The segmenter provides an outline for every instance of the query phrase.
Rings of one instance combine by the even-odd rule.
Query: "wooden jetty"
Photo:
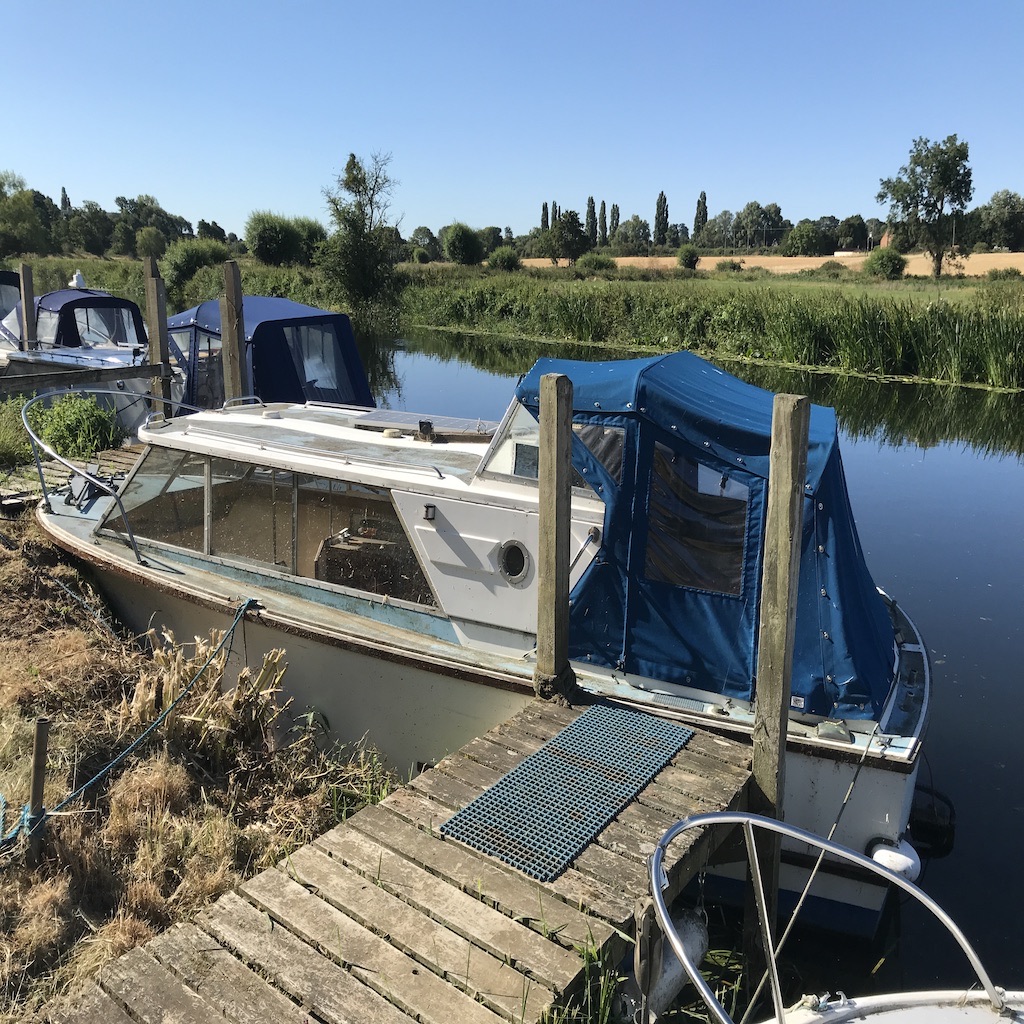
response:
[[[377,805],[366,808],[198,914],[107,965],[86,992],[64,1006],[51,1006],[47,1019],[64,1024],[155,1024],[174,1021],[255,1023],[272,1021],[395,1024],[530,1024],[556,1008],[578,1003],[600,964],[617,964],[630,948],[635,902],[647,892],[645,860],[666,828],[689,813],[744,807],[750,778],[750,746],[700,730],[554,882],[540,883],[500,861],[438,834],[439,826],[586,710],[537,700],[506,722],[446,758]],[[711,851],[711,835],[673,846],[668,868],[671,898],[701,869]]]
[[[43,494],[36,463],[24,465],[0,472],[0,507],[4,514],[14,515],[40,500]],[[142,445],[137,443],[98,453],[91,464],[96,467],[99,476],[105,478],[126,475],[136,462],[142,450]],[[71,474],[68,468],[55,460],[47,460],[41,464],[47,488],[53,490],[66,484]],[[87,468],[83,462],[81,468]]]

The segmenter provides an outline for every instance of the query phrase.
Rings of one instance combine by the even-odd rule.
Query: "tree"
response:
[[[256,259],[268,265],[281,266],[300,262],[302,254],[302,239],[298,230],[289,218],[267,211],[254,211],[248,218],[245,229],[245,236],[249,250]]]
[[[0,200],[5,199],[16,193],[24,191],[28,188],[24,178],[12,171],[0,171]]]
[[[420,248],[426,252],[431,263],[441,258],[441,247],[437,238],[428,226],[419,226],[409,235],[409,243],[415,248]]]
[[[734,216],[730,210],[723,210],[713,218],[707,221],[702,231],[700,238],[695,238],[695,243],[709,248],[729,248],[734,242]]]
[[[622,223],[617,229],[612,239],[612,245],[617,252],[622,255],[648,255],[651,242],[651,230],[648,222],[634,214],[630,219]]]
[[[613,239],[618,230],[620,217],[619,208],[617,204],[612,204],[610,211],[610,216],[608,232],[609,239]]]
[[[136,240],[137,233],[125,218],[119,218],[115,224],[111,241],[111,252],[115,254],[133,258],[137,255]]]
[[[480,238],[483,250],[483,254],[482,259],[488,257],[493,251],[501,246],[502,242],[502,236],[501,229],[496,226],[490,226],[478,230],[478,235]]]
[[[319,221],[312,218],[299,216],[292,219],[291,223],[293,228],[298,234],[299,242],[297,262],[305,266],[309,266],[313,263],[318,246],[327,240],[327,232],[325,226]]]
[[[547,202],[544,202],[542,206],[540,229],[543,233],[549,230],[549,214]]]
[[[514,236],[510,226],[506,225],[503,233],[502,244],[503,247],[512,247],[514,244]]]
[[[980,208],[981,230],[984,238],[990,245],[1016,251],[1024,250],[1024,199],[1018,194],[1009,190],[1001,190],[994,193],[989,203]]]
[[[756,247],[762,244],[763,232],[765,225],[765,214],[761,204],[755,201],[751,201],[746,204],[741,211],[736,214],[733,225],[733,231],[738,245],[744,245],[748,247]]]
[[[391,155],[377,152],[372,154],[368,167],[354,154],[349,155],[343,174],[337,177],[334,188],[325,189],[324,193],[335,229],[333,234],[318,247],[315,262],[332,284],[351,303],[359,305],[385,296],[393,287],[395,250],[386,220],[392,191],[397,183],[388,172]]]
[[[63,218],[65,219],[70,216],[72,209],[71,202],[64,187],[62,187],[61,192],[60,210]]]
[[[842,250],[863,250],[867,248],[868,229],[862,216],[858,214],[844,219],[838,226],[838,248]]]
[[[446,259],[451,262],[462,265],[475,265],[480,263],[484,257],[483,245],[478,234],[462,222],[455,222],[443,230],[443,246]]]
[[[135,240],[135,251],[140,258],[150,257],[157,259],[163,257],[167,247],[167,240],[159,230],[152,226],[146,226],[138,231]],[[218,239],[222,242],[226,240]]]
[[[923,136],[914,140],[908,161],[894,178],[881,179],[876,201],[890,204],[890,220],[897,219],[905,223],[916,242],[931,258],[934,278],[941,275],[943,258],[953,252],[953,241],[946,222],[946,214],[962,213],[973,194],[972,173],[968,163],[969,151],[967,141],[961,142],[954,133],[940,143],[932,143]]]
[[[9,256],[18,253],[32,253],[45,254],[50,251],[50,237],[43,224],[34,203],[31,190],[23,189],[0,199],[0,234],[3,240],[0,246],[0,257]],[[0,192],[4,184],[0,181]]]
[[[708,222],[708,213],[706,192],[702,191],[698,199],[696,209],[692,237],[696,242],[700,243],[701,236]]]
[[[579,257],[590,249],[590,240],[577,212],[572,209],[560,214],[556,223],[552,226],[550,233],[557,257],[566,259],[570,266],[574,264]]]
[[[585,230],[589,240],[590,248],[596,247],[598,235],[595,202],[593,196],[589,196],[587,200]]]
[[[669,218],[667,198],[663,190],[657,197],[654,223],[653,242],[655,246],[664,246],[666,243],[668,228]]]
[[[808,219],[803,219],[789,232],[781,252],[786,256],[815,256],[824,255],[833,251],[828,239],[823,234],[817,223]]]
[[[216,221],[209,222],[199,219],[196,229],[196,237],[200,239],[211,239],[226,243],[227,237],[224,229],[219,226]]]
[[[109,249],[114,229],[114,219],[94,201],[85,201],[81,208],[75,210],[68,221],[68,239],[73,248],[98,256],[102,255]]]
[[[606,208],[605,201],[601,200],[598,222],[598,245],[602,247],[607,246],[608,242],[608,230],[606,214]]]

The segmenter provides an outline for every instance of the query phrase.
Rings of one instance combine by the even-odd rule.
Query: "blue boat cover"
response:
[[[322,401],[370,407],[375,405],[359,355],[349,318],[345,314],[328,312],[283,298],[245,295],[242,312],[247,345],[246,369],[248,389],[265,402],[289,402]],[[197,405],[200,337],[221,338],[220,300],[210,300],[167,319],[168,332],[189,332],[188,352],[176,345],[176,356],[188,375],[186,402]]]
[[[56,314],[57,318],[51,342],[56,347],[80,347],[82,343],[74,311],[83,308],[112,309],[124,309],[129,311],[133,322],[135,339],[144,343],[147,337],[141,312],[136,303],[103,291],[81,288],[67,288],[36,296],[34,300],[37,322],[41,311]],[[4,332],[6,336],[15,340],[19,339],[24,327],[20,298],[15,307],[17,314],[16,322],[8,318],[7,324],[18,329]]]
[[[657,680],[749,701],[754,700],[773,395],[738,379],[688,352],[644,359],[594,363],[542,358],[521,381],[516,397],[538,416],[540,380],[547,373],[565,374],[573,381],[573,465],[607,503],[601,550],[571,592],[570,657],[617,669],[644,680]],[[895,639],[890,615],[868,572],[851,512],[833,410],[811,406],[791,705],[796,712],[844,718],[878,718],[894,681]],[[593,438],[610,435],[621,440],[610,458]]]

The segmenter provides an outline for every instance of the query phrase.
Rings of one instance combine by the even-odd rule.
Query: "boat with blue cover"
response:
[[[359,356],[348,315],[311,307],[286,298],[246,295],[241,306],[245,332],[245,353],[242,390],[266,403],[311,401],[370,406],[374,403]],[[220,301],[212,299],[167,319],[169,348],[186,381],[182,402],[201,408],[218,408],[225,400],[221,351],[222,339]]]
[[[500,424],[315,402],[238,406],[149,422],[138,434],[146,449],[117,494],[69,504],[51,500],[40,509],[40,523],[58,544],[89,563],[119,614],[138,631],[167,624],[182,638],[228,624],[243,598],[259,602],[245,618],[248,653],[282,644],[288,652],[287,686],[298,707],[316,706],[342,739],[370,735],[395,765],[429,764],[502,721],[532,697],[537,623],[539,396],[542,375],[564,373],[573,383],[569,651],[577,683],[589,699],[607,701],[744,737],[752,733],[773,396],[686,352],[606,363],[542,359],[522,379]],[[812,407],[805,486],[785,796],[787,817],[812,832],[834,837],[914,874],[908,826],[929,705],[930,671],[922,638],[899,606],[875,588],[857,538],[832,409]],[[885,888],[840,865],[826,867],[831,887],[815,904],[824,922],[870,932],[881,908]],[[785,852],[781,879],[788,892],[799,892],[811,855],[793,843]]]

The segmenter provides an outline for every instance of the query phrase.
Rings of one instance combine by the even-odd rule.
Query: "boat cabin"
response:
[[[20,278],[17,272],[0,269],[0,323],[13,310],[20,300]]]
[[[374,403],[356,346],[349,318],[344,314],[328,312],[283,298],[247,295],[243,299],[243,318],[246,342],[243,391],[267,403],[316,401],[371,407]],[[171,352],[186,376],[184,403],[201,408],[216,408],[223,404],[225,397],[221,350],[221,317],[219,300],[210,300],[168,319],[168,333]]]
[[[69,288],[44,294],[35,299],[37,348],[73,349],[116,348],[132,353],[136,357],[148,351],[148,340],[142,315],[137,304],[102,291],[80,288]],[[0,340],[9,348],[17,349],[22,336],[23,324],[20,292],[16,305],[0,320]]]

